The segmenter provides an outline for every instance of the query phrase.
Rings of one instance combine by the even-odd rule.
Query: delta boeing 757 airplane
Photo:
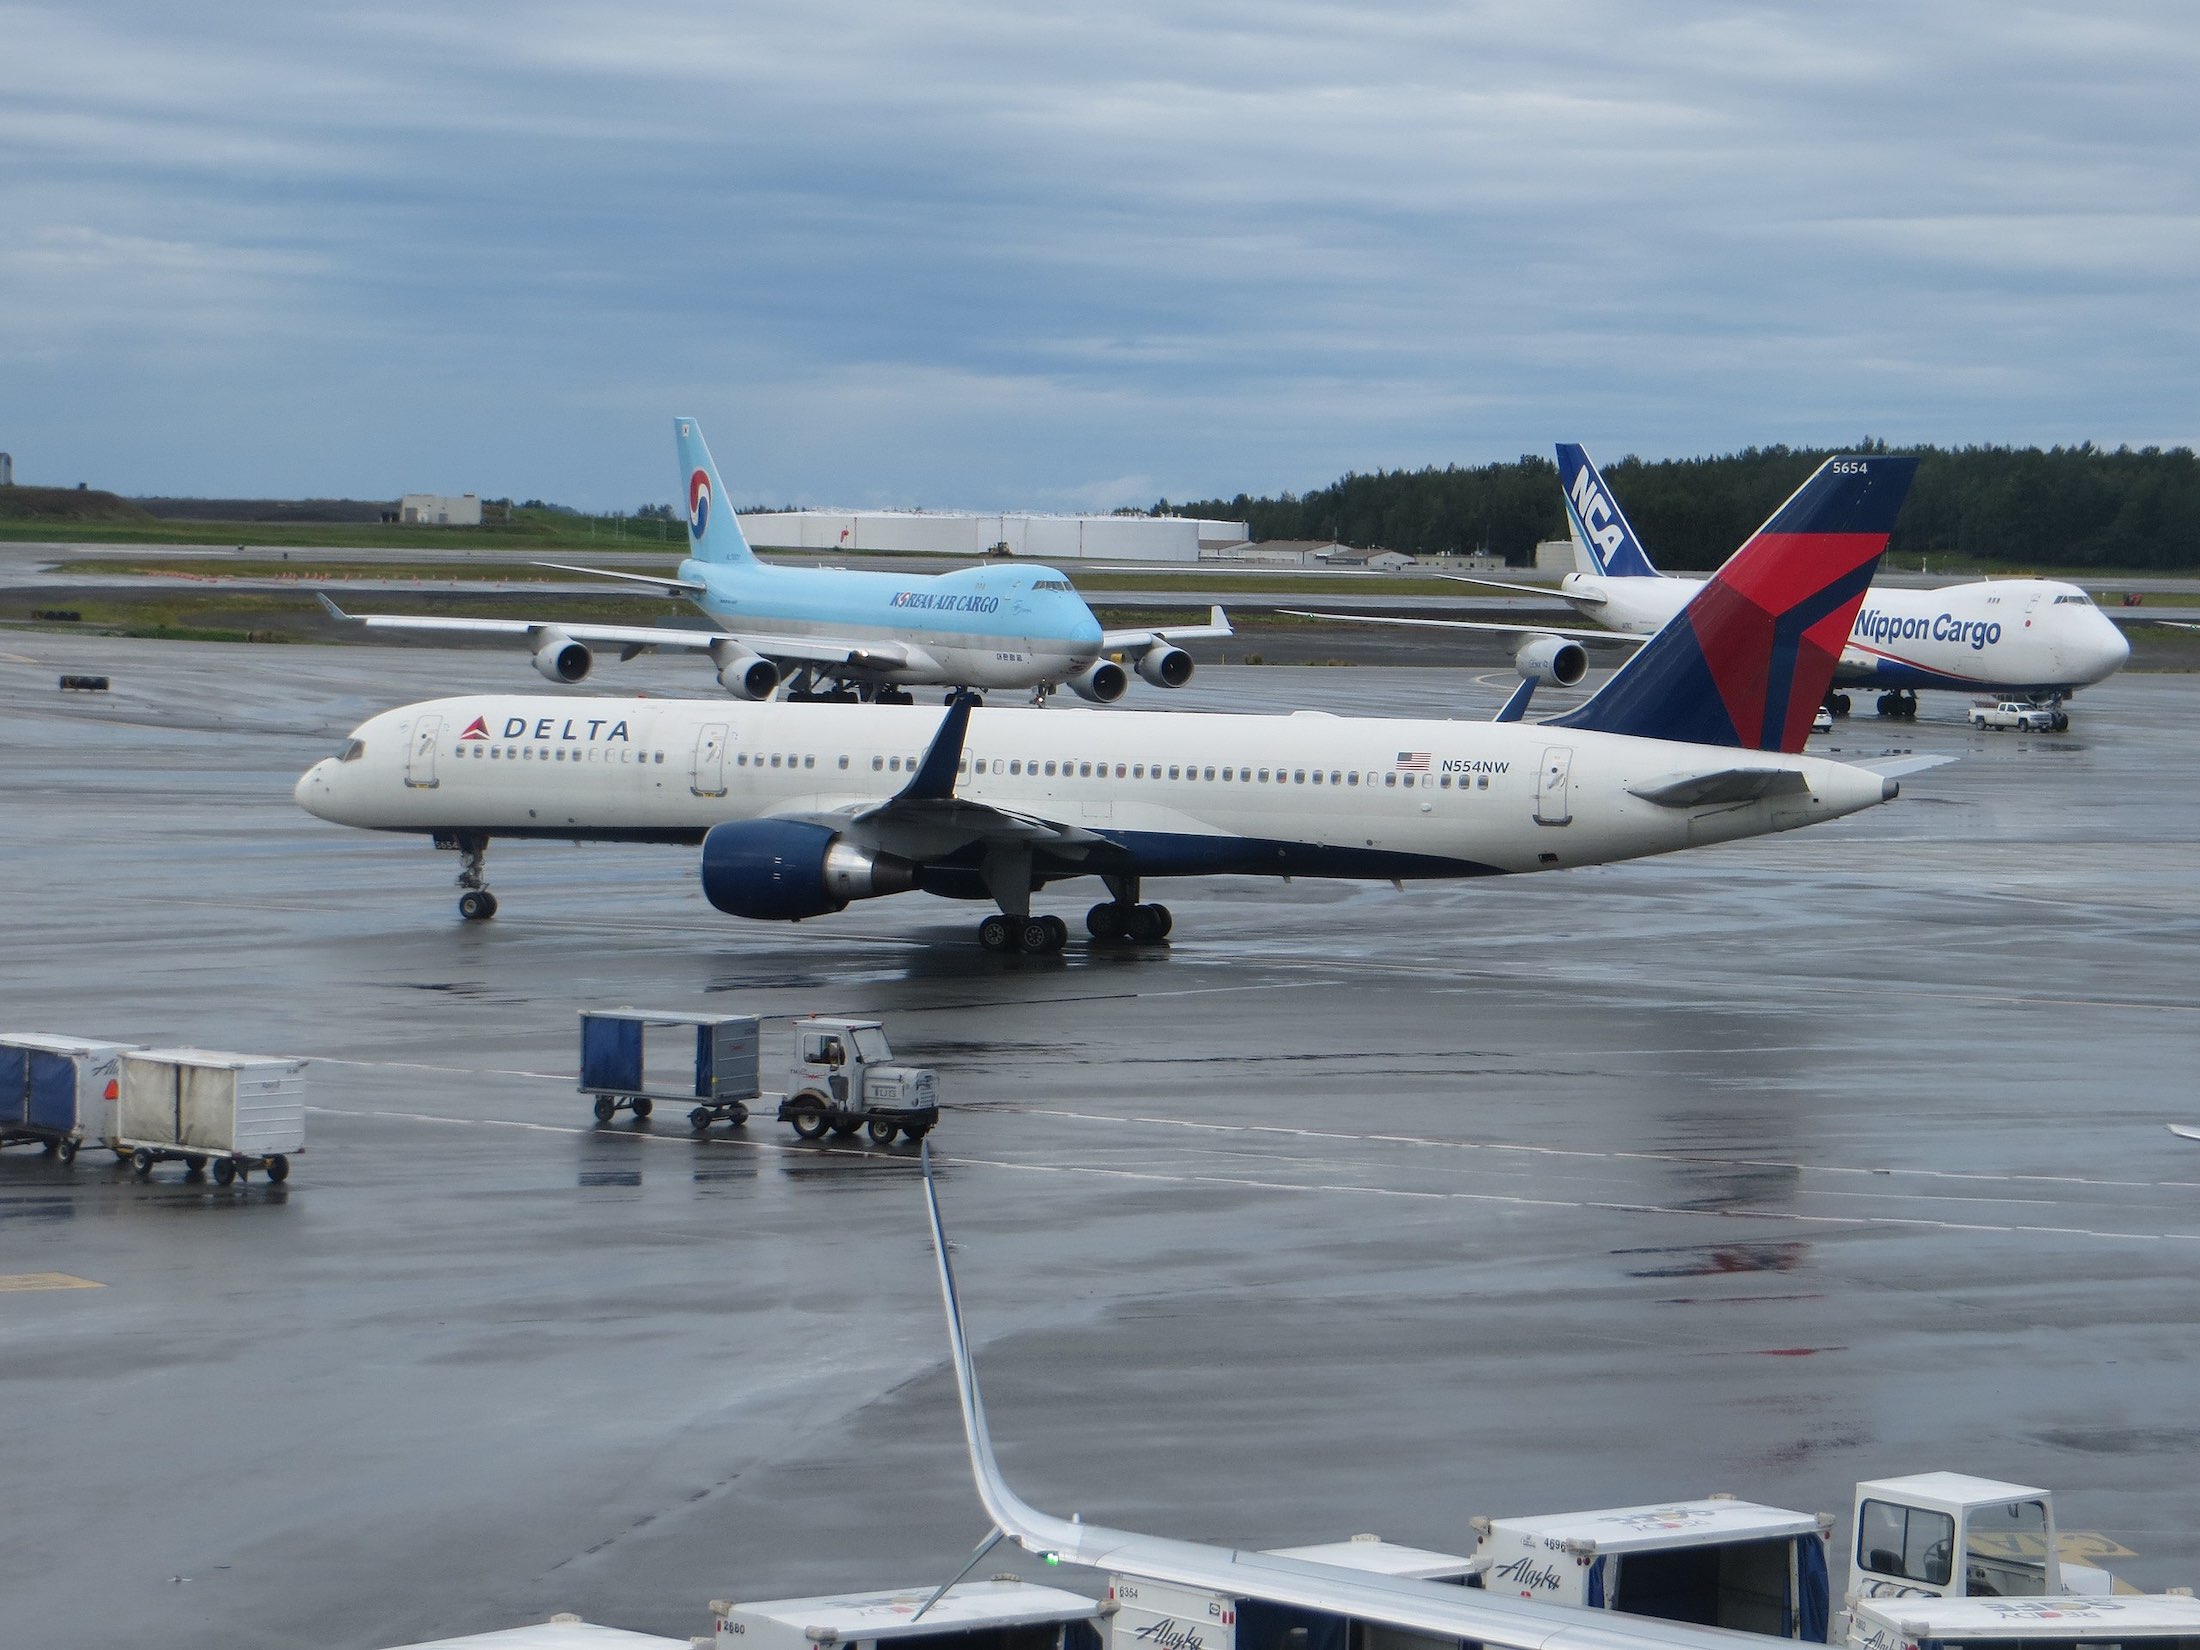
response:
[[[1190,681],[1195,663],[1178,643],[1233,634],[1219,606],[1207,624],[1106,631],[1066,576],[1049,566],[991,563],[934,576],[775,565],[758,560],[747,543],[695,419],[674,422],[691,553],[674,578],[541,564],[644,585],[694,601],[718,630],[388,614],[352,615],[323,598],[332,615],[379,629],[513,636],[532,650],[535,669],[552,681],[574,685],[590,675],[596,646],[618,647],[623,658],[660,648],[706,651],[721,685],[737,699],[765,700],[786,684],[789,698],[909,704],[909,686],[1032,690],[1041,699],[1061,685],[1090,702],[1110,703],[1124,695],[1131,670],[1157,687],[1178,688]]]
[[[1889,773],[1801,755],[1802,745],[1915,469],[1910,457],[1829,459],[1662,631],[1579,708],[1544,722],[982,709],[960,695],[944,717],[915,707],[468,695],[405,706],[372,718],[296,784],[297,801],[316,816],[353,827],[419,833],[462,852],[462,914],[493,915],[482,859],[494,836],[700,844],[703,892],[718,909],[749,919],[803,920],[907,889],[995,903],[978,936],[988,950],[1060,951],[1068,924],[1032,910],[1032,894],[1058,881],[1097,876],[1111,895],[1085,918],[1095,941],[1159,942],[1172,926],[1167,907],[1140,902],[1145,878],[1237,874],[1406,880],[1494,875],[1600,863],[1816,824],[1893,798]]]

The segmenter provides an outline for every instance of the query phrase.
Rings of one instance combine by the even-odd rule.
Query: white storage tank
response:
[[[304,1061],[185,1048],[133,1052],[123,1056],[119,1147],[129,1147],[134,1168],[145,1175],[156,1162],[182,1160],[195,1170],[213,1161],[217,1178],[225,1184],[239,1172],[259,1166],[275,1181],[288,1177],[288,1157],[304,1148]]]

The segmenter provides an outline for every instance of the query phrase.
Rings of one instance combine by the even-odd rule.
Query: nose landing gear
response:
[[[456,834],[447,841],[439,837],[436,842],[437,847],[454,847],[461,853],[461,866],[455,882],[461,891],[457,904],[461,917],[468,922],[484,921],[494,917],[498,909],[498,901],[486,884],[485,860],[489,837],[482,833],[465,832]]]

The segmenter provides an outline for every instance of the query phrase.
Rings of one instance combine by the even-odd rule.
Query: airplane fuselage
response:
[[[1837,686],[2060,694],[2103,680],[2126,662],[2130,646],[2119,629],[2075,586],[2056,580],[2010,579],[1981,581],[1927,590],[1874,586],[1865,599],[1833,679]],[[1677,577],[1617,577],[1576,572],[1566,575],[1558,592],[1586,616],[1617,631],[1648,636],[1661,628],[1697,593],[1704,581]]]
[[[865,679],[901,685],[956,685],[987,689],[1026,688],[1063,682],[1091,665],[1101,652],[1102,626],[1065,575],[1048,567],[983,565],[930,575],[688,559],[678,577],[706,587],[691,598],[716,624],[737,633],[747,629],[825,641],[874,641],[893,645],[907,658],[864,670]]]
[[[956,800],[1060,825],[1138,875],[1263,874],[1406,879],[1527,872],[1627,858],[1817,823],[1888,799],[1894,788],[1872,772],[1807,756],[1696,746],[1528,724],[1283,715],[1164,714],[1008,708],[974,711],[957,776]],[[343,756],[318,763],[296,785],[299,804],[325,820],[378,830],[498,836],[695,843],[720,822],[776,817],[850,819],[894,796],[908,781],[941,722],[938,708],[553,696],[467,695],[397,708],[362,723]],[[1739,760],[1804,776],[1793,794],[1691,807],[1666,806],[1634,794],[1684,774],[1731,769]],[[1040,855],[1039,877],[1088,874],[1086,866]]]

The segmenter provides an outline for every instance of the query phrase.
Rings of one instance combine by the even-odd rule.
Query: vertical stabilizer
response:
[[[753,563],[755,559],[741,531],[731,499],[725,495],[720,478],[696,419],[681,416],[675,420],[677,457],[687,514],[690,556],[700,561],[727,564]]]
[[[1916,470],[1914,456],[1842,455],[1828,459],[1701,589],[1694,598],[1582,707],[1552,720],[1552,725],[1693,743],[1790,752],[1801,751]]]
[[[1583,446],[1561,442],[1556,450],[1565,507],[1575,547],[1579,572],[1611,577],[1659,577],[1632,527]]]

